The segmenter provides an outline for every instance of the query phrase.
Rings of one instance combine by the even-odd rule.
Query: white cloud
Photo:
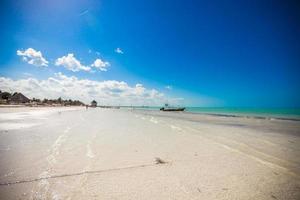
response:
[[[173,87],[169,85],[168,85],[164,87],[167,89],[170,90],[174,89],[173,88]]]
[[[37,51],[32,48],[29,48],[24,51],[18,50],[17,51],[17,55],[22,57],[23,61],[28,62],[26,63],[31,64],[37,66],[48,66],[48,61],[43,57],[41,52],[39,51]]]
[[[69,70],[74,71],[72,72],[83,71],[89,71],[92,69],[88,66],[85,66],[81,64],[79,60],[77,60],[74,56],[74,54],[70,53],[66,56],[64,56],[62,57],[57,59],[55,63],[56,66],[62,66]]]
[[[110,66],[110,63],[105,61],[103,61],[100,59],[96,59],[92,65],[91,66],[98,69],[102,71],[107,71],[107,67]]]
[[[107,71],[107,67],[110,66],[110,63],[106,61],[104,61],[98,58],[89,66],[87,66],[83,65],[79,60],[77,60],[73,53],[69,53],[68,55],[57,59],[55,63],[56,66],[62,66],[69,70],[73,71],[74,72],[83,71],[92,72],[92,68],[94,68],[103,71]]]
[[[136,87],[139,88],[143,87],[143,85],[139,83],[138,84],[137,82]]]
[[[115,49],[115,52],[119,54],[124,54],[124,53],[119,47]]]
[[[44,80],[38,80],[32,77],[16,80],[9,79],[11,78],[0,77],[0,88],[4,91],[12,91],[21,92],[30,98],[34,97],[42,99],[43,98],[56,98],[61,97],[64,99],[77,99],[89,104],[94,99],[101,105],[163,105],[165,102],[173,100],[165,97],[164,94],[154,89],[148,89],[139,83],[134,86],[129,86],[126,82],[113,80],[99,81],[95,81],[87,79],[80,79],[74,76],[67,76],[61,73],[57,73],[54,77],[50,77]]]

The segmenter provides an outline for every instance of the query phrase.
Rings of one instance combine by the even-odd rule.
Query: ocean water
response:
[[[186,112],[197,113],[206,114],[210,114],[234,116],[244,116],[255,117],[286,118],[296,119],[300,120],[300,108],[247,108],[227,107],[186,107],[185,113]],[[152,110],[159,110],[160,107],[134,107],[135,109]]]
[[[247,116],[268,117],[289,118],[297,119],[300,119],[300,108],[244,108],[224,107],[216,107],[218,108],[210,107],[187,107],[186,110],[188,112],[198,113],[215,114],[233,115],[236,116]]]

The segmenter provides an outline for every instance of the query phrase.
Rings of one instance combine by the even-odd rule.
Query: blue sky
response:
[[[66,98],[81,98],[85,101],[95,98],[99,101],[115,104],[159,104],[165,101],[173,101],[177,104],[200,106],[290,107],[299,107],[300,76],[299,6],[293,2],[265,1],[115,1],[73,1],[59,0],[38,1],[29,0],[25,1],[1,1],[0,64],[1,88],[21,91],[30,96],[47,97],[62,96]],[[68,90],[63,81],[75,82],[82,85],[82,79],[89,89],[92,82],[96,86],[89,90],[88,94],[82,94],[73,87],[80,87],[74,84],[70,94],[64,91]],[[33,58],[28,57],[29,48],[41,53],[47,64],[43,65],[39,62],[28,62]],[[57,90],[49,78],[53,78],[60,83]],[[74,62],[74,58],[79,61],[82,68],[74,71],[74,66],[79,67]],[[33,59],[42,59],[39,55]]]

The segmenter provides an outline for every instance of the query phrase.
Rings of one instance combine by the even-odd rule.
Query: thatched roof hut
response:
[[[18,104],[22,103],[26,103],[30,102],[30,99],[25,96],[21,93],[19,93],[15,92],[11,97],[10,99],[10,103],[14,103]]]

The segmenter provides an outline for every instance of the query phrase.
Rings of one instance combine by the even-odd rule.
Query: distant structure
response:
[[[0,91],[0,104],[7,104],[9,101],[11,97],[11,94],[8,92],[4,92]]]
[[[34,98],[30,99],[21,93],[16,92],[14,93],[7,92],[3,91],[0,90],[0,104],[4,105],[15,104],[22,104],[28,106],[82,106],[86,105],[82,102],[78,100],[74,100],[70,99],[68,100],[64,100],[60,97],[57,99],[46,99],[46,98],[42,100],[37,98]],[[97,106],[97,102],[95,102],[96,104]]]
[[[8,92],[4,92],[0,91],[0,104],[25,104],[30,102],[30,99],[25,96],[21,93],[16,92],[12,94],[11,94]]]
[[[30,102],[30,99],[25,96],[21,93],[19,93],[15,92],[11,97],[9,101],[11,102],[9,103],[16,104],[21,104]]]
[[[97,107],[97,103],[94,99],[91,103],[91,107]]]

